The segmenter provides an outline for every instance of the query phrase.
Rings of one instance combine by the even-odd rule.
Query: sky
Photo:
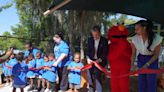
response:
[[[9,8],[4,10],[1,12],[0,13],[0,35],[1,35],[6,31],[11,32],[11,26],[13,26],[19,23],[19,14],[18,16],[17,11],[14,4],[13,6]],[[7,4],[5,3],[9,3],[12,1],[10,0],[0,0],[0,6]]]

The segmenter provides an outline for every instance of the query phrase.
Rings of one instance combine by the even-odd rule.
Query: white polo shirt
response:
[[[163,37],[159,36],[161,35],[155,34],[155,37],[151,46],[150,46],[151,51],[148,50],[147,48],[148,46],[148,39],[146,42],[145,40],[145,44],[141,36],[140,35],[136,35],[133,37],[132,38],[132,43],[135,45],[137,52],[143,55],[151,55],[154,53],[150,52],[152,51],[154,51],[155,47],[159,45],[159,43],[160,45],[163,39]]]
[[[97,54],[99,44],[100,40],[100,38],[98,39],[94,39],[94,45],[95,51],[94,58],[97,59],[98,59]]]

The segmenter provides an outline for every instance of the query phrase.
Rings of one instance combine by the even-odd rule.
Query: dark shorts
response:
[[[25,85],[19,85],[13,84],[13,87],[16,88],[25,88],[27,86]]]
[[[81,88],[79,84],[75,84],[71,83],[69,84],[69,88],[74,89],[75,88],[76,89],[80,89]]]

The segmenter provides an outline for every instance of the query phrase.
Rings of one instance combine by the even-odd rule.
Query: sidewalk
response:
[[[0,92],[12,92],[12,88],[13,87],[9,86],[0,85]],[[27,92],[27,88],[28,88],[29,87],[24,88],[24,92]],[[20,89],[17,89],[16,92],[20,92]]]

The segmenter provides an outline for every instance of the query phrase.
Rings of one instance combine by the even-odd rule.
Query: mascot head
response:
[[[119,42],[119,40],[124,39],[126,39],[128,35],[128,31],[126,27],[122,25],[116,25],[118,26],[114,26],[109,29],[108,34],[108,38],[111,42],[111,43],[115,42]]]

